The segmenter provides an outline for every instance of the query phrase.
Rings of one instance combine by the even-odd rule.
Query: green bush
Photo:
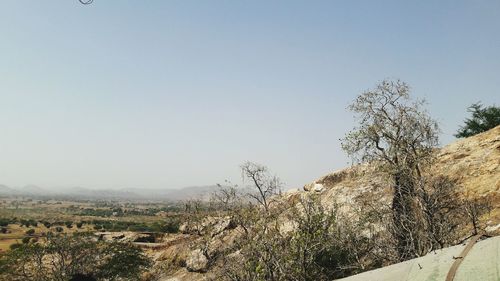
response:
[[[139,280],[141,273],[151,266],[151,262],[138,247],[131,244],[112,242],[96,242],[89,237],[83,236],[61,236],[49,238],[46,244],[15,244],[11,246],[12,251],[0,256],[0,280],[21,281],[50,280],[58,280],[63,276],[72,276],[78,273],[97,280]],[[54,263],[49,261],[59,261]]]
[[[136,225],[131,225],[129,228],[130,231],[139,232],[149,232],[153,230],[148,226],[144,224],[134,224]]]
[[[468,108],[468,112],[472,114],[471,118],[465,119],[465,125],[460,128],[455,136],[459,138],[472,136],[488,130],[500,125],[500,107],[493,106],[485,107],[479,103],[475,103]]]
[[[25,232],[27,235],[33,235],[35,233],[35,229],[30,229]]]
[[[4,227],[9,226],[7,225],[11,222],[10,221],[9,219],[1,218],[0,219],[0,227]]]
[[[35,228],[38,224],[35,220],[31,219],[27,220],[23,219],[20,222],[20,226],[30,227],[31,226],[35,226]]]
[[[180,224],[180,222],[178,219],[174,219],[170,218],[165,222],[160,223],[158,222],[153,223],[149,228],[154,232],[173,233],[178,233]]]
[[[12,244],[8,247],[12,250],[14,250],[22,246],[22,244],[16,243],[14,244]]]

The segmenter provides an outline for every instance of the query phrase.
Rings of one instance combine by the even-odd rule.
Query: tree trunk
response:
[[[393,199],[392,204],[393,226],[392,233],[397,242],[397,251],[400,261],[402,261],[417,257],[419,247],[417,221],[416,212],[414,204],[416,195],[415,189],[415,185],[411,177],[402,172],[398,172],[394,176],[395,181]]]

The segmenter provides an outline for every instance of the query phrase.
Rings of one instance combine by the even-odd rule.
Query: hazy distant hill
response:
[[[24,194],[37,195],[41,196],[42,195],[47,195],[53,192],[47,190],[35,185],[27,185],[19,189],[20,192]]]
[[[211,193],[217,189],[217,185],[210,185],[208,186],[197,186],[187,187],[176,189],[165,189],[161,190],[149,189],[129,189],[130,192],[138,193],[147,198],[158,198],[175,201],[191,199],[197,199],[208,200]]]
[[[66,198],[73,198],[95,200],[131,200],[138,201],[142,200],[146,201],[177,201],[198,198],[204,200],[208,200],[211,193],[216,189],[216,185],[187,187],[175,189],[143,189],[139,188],[117,189],[92,189],[81,187],[74,187],[63,189],[52,190],[43,188],[35,185],[29,185],[19,188],[12,188],[5,185],[0,185],[0,196],[22,196],[43,197]]]
[[[0,183],[0,196],[10,196],[19,194],[19,191],[16,190],[9,187],[5,185],[1,185]]]

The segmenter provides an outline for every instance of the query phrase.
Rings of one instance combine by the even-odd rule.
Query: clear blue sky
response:
[[[92,188],[110,188],[133,187],[166,188],[212,184],[228,179],[239,182],[238,165],[247,160],[266,164],[290,187],[299,187],[331,171],[348,165],[348,159],[341,150],[339,139],[355,124],[346,106],[360,93],[385,78],[400,78],[412,86],[414,95],[428,100],[430,113],[442,124],[442,144],[451,142],[455,131],[466,116],[466,107],[477,100],[487,104],[500,104],[500,1],[191,1],[95,0],[92,5],[84,6],[73,0],[32,1],[26,0],[4,0],[0,6],[0,183],[15,186],[34,184],[46,187],[82,186]]]

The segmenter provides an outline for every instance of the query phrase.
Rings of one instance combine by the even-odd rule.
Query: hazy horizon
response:
[[[72,185],[64,186],[44,186],[33,184],[18,185],[12,186],[1,183],[0,182],[0,186],[5,186],[17,190],[21,190],[27,188],[35,187],[44,190],[57,192],[61,192],[65,191],[69,189],[80,189],[100,191],[112,190],[115,191],[127,191],[148,190],[152,191],[171,190],[177,190],[190,188],[214,187],[218,185],[212,184],[192,186],[185,186],[163,187],[139,187],[141,186],[133,187],[118,187],[120,186],[112,187],[103,187],[81,186],[70,186]]]
[[[346,107],[360,92],[372,88],[384,78],[398,78],[410,84],[414,97],[427,99],[429,113],[442,124],[441,144],[446,145],[454,140],[453,135],[467,116],[467,107],[478,100],[487,105],[500,104],[500,35],[500,1],[419,1],[415,3],[388,1],[337,2],[333,1],[218,1],[214,2],[178,1],[117,1],[95,0],[92,5],[82,5],[76,0],[42,2],[9,0],[2,3],[0,11],[0,125],[0,184],[20,187],[31,184],[46,188],[79,186],[91,189],[147,188],[154,189],[212,185],[226,180],[241,183],[240,163],[251,161],[264,164],[285,182],[287,188],[299,188],[329,172],[349,165],[349,159],[341,149],[339,141],[356,123]]]

